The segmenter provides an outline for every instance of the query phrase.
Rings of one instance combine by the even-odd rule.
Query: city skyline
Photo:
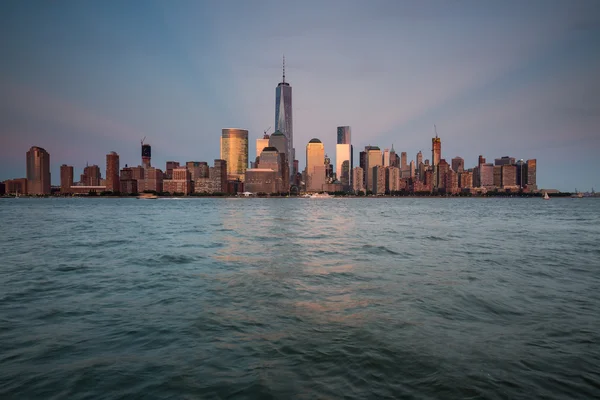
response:
[[[134,22],[140,8],[109,3],[36,3],[36,14],[29,14],[27,2],[2,3],[0,17],[14,43],[3,46],[1,106],[0,180],[25,177],[24,153],[32,146],[40,146],[50,153],[52,185],[58,185],[62,163],[74,166],[76,177],[86,163],[105,166],[105,155],[114,150],[119,154],[121,166],[139,164],[139,141],[144,135],[153,147],[153,165],[162,168],[166,160],[214,160],[219,153],[219,141],[214,139],[224,126],[238,126],[249,131],[248,141],[253,144],[273,122],[274,88],[281,77],[281,55],[286,54],[286,81],[294,82],[294,147],[302,149],[312,137],[321,139],[328,154],[335,154],[336,126],[352,126],[353,146],[359,150],[369,143],[413,155],[421,150],[427,157],[435,123],[443,140],[442,158],[463,157],[466,166],[476,165],[480,153],[490,160],[507,155],[519,159],[538,159],[538,187],[574,191],[600,186],[598,152],[600,148],[598,83],[593,74],[600,68],[600,56],[593,46],[600,26],[597,2],[532,2],[517,8],[517,3],[423,3],[378,2],[369,6],[348,1],[342,18],[332,18],[339,10],[334,4],[318,5],[319,14],[288,3],[277,9],[260,2],[253,10],[233,1],[230,5],[182,3],[172,7],[150,2]],[[228,18],[241,21],[245,15],[272,21],[274,26],[252,27],[239,36],[236,29],[226,33],[218,23]],[[215,21],[209,24],[193,22],[196,17]],[[296,154],[302,171],[306,160]],[[254,160],[254,146],[250,146],[249,159]],[[482,34],[466,37],[464,33],[475,31]],[[583,165],[575,175],[569,169]],[[195,44],[190,38],[206,38]],[[359,165],[355,150],[353,165]],[[60,23],[64,30],[52,29]]]

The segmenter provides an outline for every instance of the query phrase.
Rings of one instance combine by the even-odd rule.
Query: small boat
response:
[[[158,196],[151,193],[143,193],[136,198],[139,199],[158,199]]]
[[[334,196],[330,196],[328,193],[324,192],[326,193],[316,193],[311,195],[310,198],[331,198]]]
[[[550,200],[550,197],[549,197],[547,192],[544,192],[544,194],[543,199],[546,200]]]

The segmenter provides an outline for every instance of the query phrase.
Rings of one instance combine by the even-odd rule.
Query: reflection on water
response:
[[[17,202],[0,202],[0,226],[10,226],[0,242],[0,398],[455,398],[595,398],[599,389],[600,341],[600,271],[597,260],[600,231],[600,201],[560,199],[542,203],[536,199],[335,199],[317,202],[300,199],[196,199],[139,203],[133,199],[23,199]]]

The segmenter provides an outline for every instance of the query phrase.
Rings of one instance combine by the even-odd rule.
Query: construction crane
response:
[[[264,135],[267,135],[271,128],[271,126],[269,127],[264,131]]]
[[[144,136],[141,141],[141,144],[143,147],[144,143],[144,142],[146,138],[146,136]]]
[[[434,131],[437,139],[438,135],[436,126],[434,123]]]

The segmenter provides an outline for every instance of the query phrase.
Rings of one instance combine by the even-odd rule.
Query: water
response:
[[[358,199],[186,199],[182,200],[90,199],[0,199],[0,399],[243,398],[355,399],[409,398],[566,399],[599,397],[600,388],[600,201],[593,199]]]

